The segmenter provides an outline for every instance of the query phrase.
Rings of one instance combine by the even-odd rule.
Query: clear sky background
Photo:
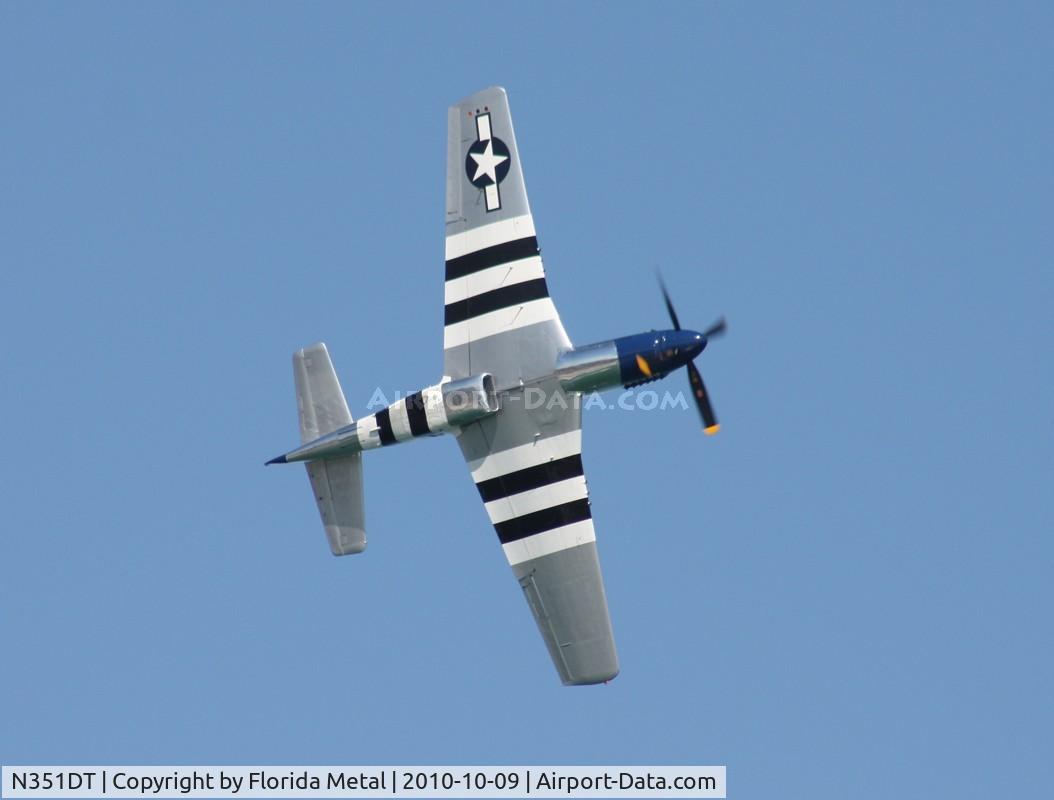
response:
[[[1034,797],[1051,787],[1054,427],[1054,200],[1054,14],[1046,4],[674,4],[421,4],[386,12],[352,4],[57,4],[0,3],[0,410],[5,457],[0,465],[0,758],[4,763],[303,764],[728,764],[729,797]],[[374,391],[417,390],[440,375],[446,106],[491,83],[507,86],[551,291],[574,342],[585,343],[668,324],[652,270],[661,264],[683,323],[700,329],[724,312],[731,330],[699,358],[724,429],[704,438],[695,411],[587,411],[584,456],[623,674],[607,687],[562,688],[452,438],[415,442],[366,458],[369,551],[355,558],[330,557],[303,468],[262,466],[298,442],[290,354],[300,346],[326,340],[356,416]],[[659,388],[685,389],[681,374]]]

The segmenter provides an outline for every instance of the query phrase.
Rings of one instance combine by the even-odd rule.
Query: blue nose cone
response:
[[[689,359],[693,359],[704,350],[708,342],[707,338],[700,333],[693,331],[681,331],[686,340],[683,346],[689,355]]]

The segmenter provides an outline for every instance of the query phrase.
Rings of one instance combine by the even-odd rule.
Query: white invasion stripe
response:
[[[381,446],[379,431],[376,421],[375,416],[371,414],[359,420],[356,424],[357,435],[361,448],[364,450],[376,448]]]
[[[541,322],[558,319],[556,309],[550,298],[546,297],[491,312],[444,327],[444,348],[449,349],[501,333],[510,331]]]
[[[444,301],[446,305],[464,300],[504,286],[544,277],[544,270],[540,256],[531,257],[510,262],[492,267],[482,271],[447,281],[444,288],[445,292]]]
[[[496,522],[511,519],[516,515],[508,498],[503,498],[485,504],[485,508],[492,523],[496,525]]]
[[[426,421],[432,433],[438,433],[446,429],[447,425],[446,411],[444,406],[440,386],[436,385],[422,389],[422,399],[425,407]]]
[[[485,505],[492,524],[496,524],[547,508],[586,498],[588,494],[585,478],[580,475],[568,479],[513,495],[509,497],[489,502]]]
[[[476,117],[477,134],[480,141],[485,141],[492,138],[489,113],[481,114]]]
[[[510,565],[514,565],[594,541],[596,537],[592,518],[546,531],[502,546]]]
[[[393,434],[397,441],[403,441],[412,438],[405,398],[401,398],[394,403],[389,408],[391,425]]]
[[[518,470],[537,465],[568,456],[581,453],[581,429],[539,439],[529,443],[504,450],[490,453],[482,458],[473,460],[468,463],[473,479],[477,483]]]
[[[536,235],[531,214],[526,214],[473,228],[446,236],[445,259],[450,260],[495,245]]]

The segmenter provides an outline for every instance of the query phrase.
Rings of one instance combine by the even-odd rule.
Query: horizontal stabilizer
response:
[[[335,556],[359,553],[365,549],[363,473],[360,452],[352,455],[308,462],[306,466],[331,550]],[[324,343],[318,343],[297,352],[293,357],[301,439],[302,443],[309,442],[348,425],[353,421],[326,347]]]
[[[361,452],[346,457],[308,462],[306,466],[332,553],[336,556],[361,553],[366,547],[363,495],[363,482]]]
[[[318,343],[298,351],[294,356],[294,370],[298,407],[301,442],[305,444],[346,425],[353,421],[326,347],[325,343]]]

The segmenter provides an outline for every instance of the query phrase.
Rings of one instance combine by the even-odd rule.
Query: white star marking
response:
[[[495,156],[493,153],[493,141],[488,139],[486,149],[482,154],[470,153],[471,157],[477,162],[477,170],[473,178],[473,182],[477,181],[484,174],[497,184],[496,167],[508,159],[508,156]]]

